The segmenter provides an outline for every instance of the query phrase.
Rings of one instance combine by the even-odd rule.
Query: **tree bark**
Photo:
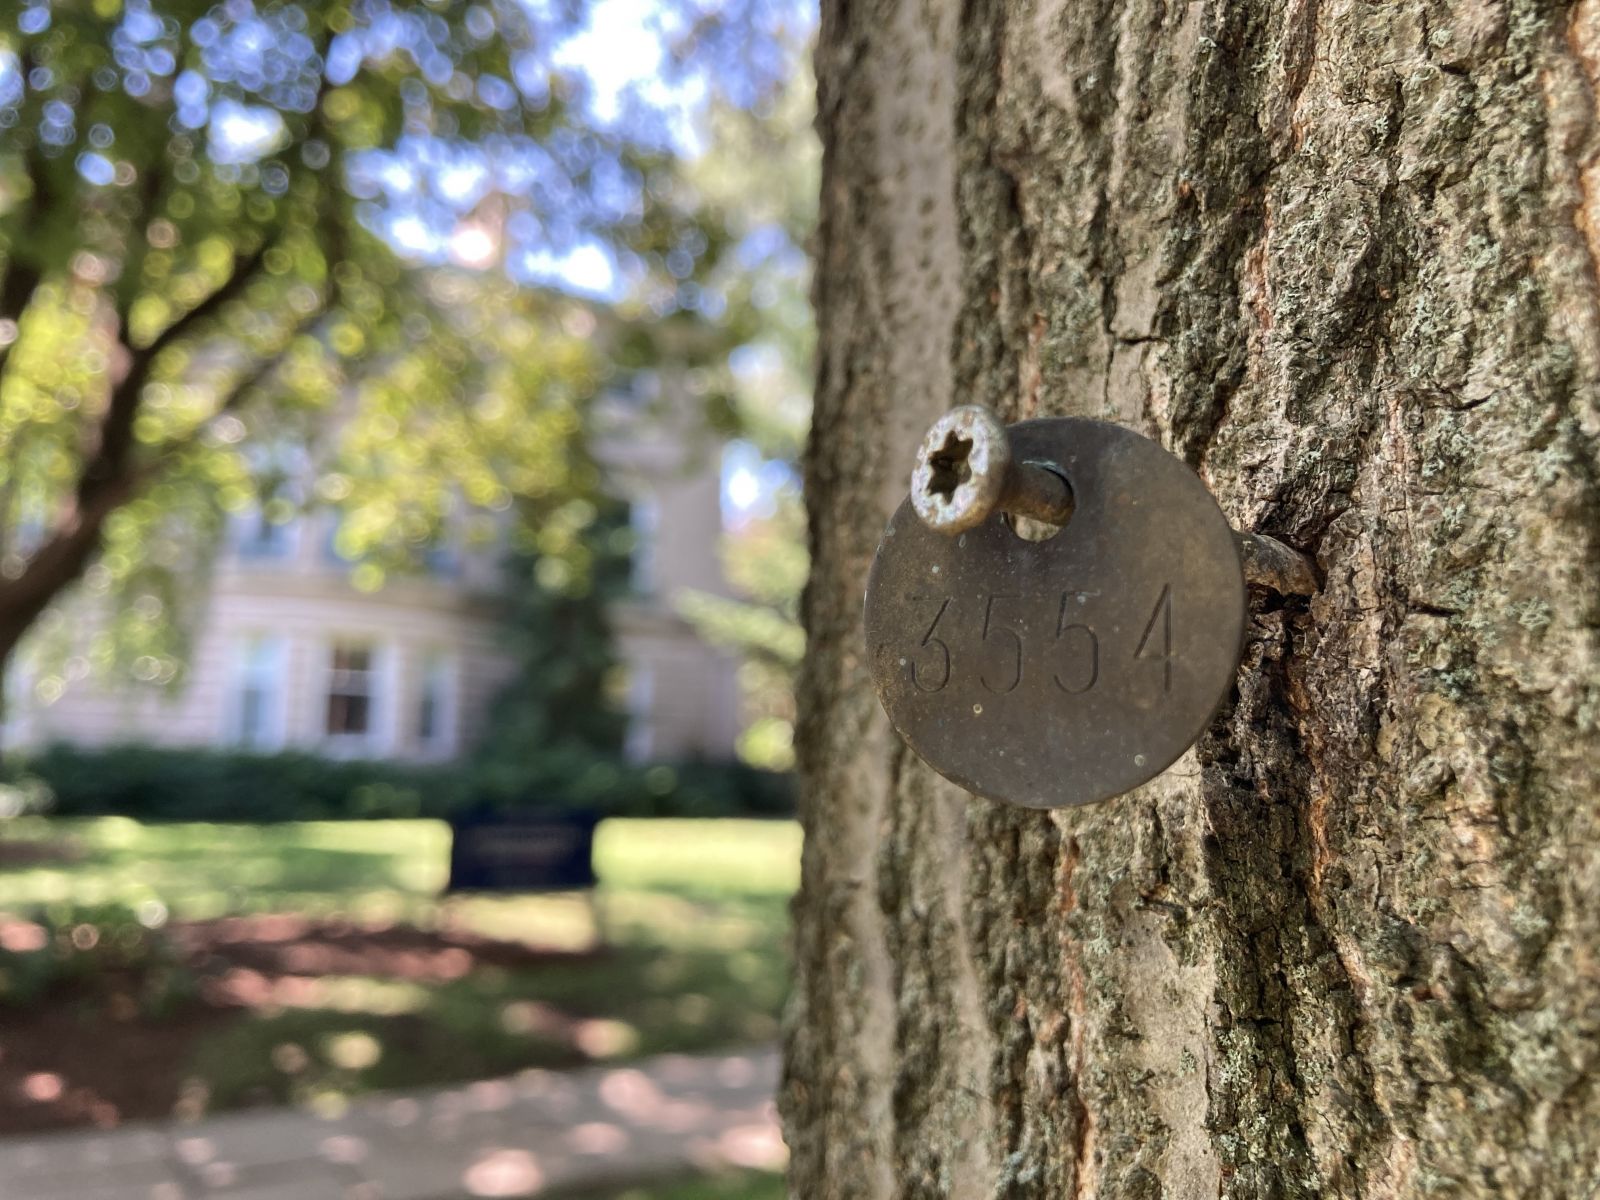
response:
[[[1600,1186],[1600,654],[1600,127],[1600,5],[1252,0],[1174,5],[1158,0],[826,0],[817,56],[824,163],[818,274],[819,380],[806,472],[813,558],[799,743],[806,839],[783,1099],[796,1197],[1232,1197],[1593,1197]],[[1256,598],[1235,694],[1199,745],[1152,785],[1089,809],[1039,814],[978,801],[941,780],[897,743],[872,693],[861,637],[860,598],[879,533],[905,491],[920,430],[953,402],[989,403],[1008,419],[1067,413],[1115,420],[1155,437],[1198,469],[1236,527],[1270,533],[1314,556],[1326,582],[1311,601]]]

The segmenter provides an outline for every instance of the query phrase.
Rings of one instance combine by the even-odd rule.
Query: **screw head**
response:
[[[991,410],[973,404],[951,409],[932,426],[919,448],[910,491],[916,513],[931,529],[953,534],[975,527],[991,516],[998,506],[1011,465],[1011,451],[1004,426]]]

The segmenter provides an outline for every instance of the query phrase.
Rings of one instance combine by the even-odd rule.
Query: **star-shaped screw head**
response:
[[[933,529],[953,534],[978,526],[998,509],[1012,463],[1011,452],[1004,426],[988,408],[968,404],[947,412],[930,428],[919,449],[911,489],[914,506],[920,518]]]

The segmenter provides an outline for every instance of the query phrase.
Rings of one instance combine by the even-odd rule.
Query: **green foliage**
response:
[[[195,996],[195,979],[158,925],[126,905],[79,906],[56,904],[34,912],[0,921],[0,1006],[24,1007],[66,989],[89,994],[93,1002],[105,1003],[115,996],[129,1001],[132,1012],[160,1018]]]
[[[630,591],[629,567],[634,535],[627,525],[625,506],[601,499],[598,504],[574,503],[555,518],[525,525],[526,541],[510,562],[504,642],[519,667],[490,710],[490,728],[469,762],[473,802],[498,807],[553,801],[635,816],[789,815],[794,810],[791,780],[752,760],[751,765],[695,762],[636,767],[621,760],[625,720],[614,702],[617,667],[609,613]],[[803,636],[791,619],[778,633],[787,639],[781,671],[792,670]],[[705,604],[730,603],[735,621],[756,610],[714,597],[704,597]],[[697,592],[684,598],[687,607],[702,599]],[[708,618],[701,628],[711,633],[714,619]]]
[[[326,759],[298,752],[267,755],[205,750],[177,750],[138,745],[93,749],[56,744],[28,758],[24,770],[50,790],[53,813],[64,816],[121,815],[156,821],[255,821],[263,823],[336,818],[385,818],[443,814],[465,803],[466,796],[456,774],[442,768]]]
[[[489,728],[472,756],[475,789],[480,799],[497,805],[553,793],[582,804],[600,804],[623,777],[617,768],[626,720],[613,706],[608,684],[617,670],[609,617],[612,604],[627,594],[631,537],[622,505],[603,500],[573,503],[543,521],[522,526],[523,540],[507,563],[503,643],[518,668],[491,707]]]
[[[83,748],[56,744],[7,768],[50,796],[50,811],[57,816],[121,815],[147,821],[209,821],[270,823],[315,820],[371,820],[420,816],[441,817],[468,807],[567,804],[590,806],[608,815],[671,816],[789,815],[794,810],[790,778],[737,764],[691,763],[632,769],[571,742],[548,752],[534,745],[513,761],[443,766],[327,759],[303,753],[263,754],[134,746]]]
[[[338,544],[369,588],[425,551],[460,506],[497,511],[522,498],[536,517],[589,494],[595,483],[574,446],[602,370],[591,349],[596,307],[541,284],[536,264],[583,248],[625,267],[649,318],[699,323],[693,304],[730,239],[682,181],[663,137],[598,119],[581,69],[560,52],[581,19],[572,8],[455,0],[396,6],[376,0],[215,4],[199,0],[19,7],[0,27],[0,662],[54,597],[81,576],[101,611],[87,659],[96,668],[126,662],[145,681],[175,681],[202,591],[190,582],[207,567],[228,513],[255,502],[274,515],[321,503],[345,514]],[[57,617],[57,641],[77,638],[79,624]]]
[[[752,766],[783,772],[793,766],[794,678],[804,652],[805,639],[799,616],[799,602],[808,567],[804,538],[804,514],[798,495],[786,488],[776,496],[772,516],[752,518],[723,541],[723,560],[728,579],[741,593],[739,599],[692,591],[678,597],[678,609],[708,642],[737,653],[742,660],[739,677],[749,721],[738,745],[741,758]]]
[[[727,306],[718,327],[723,336],[722,355],[716,360],[716,390],[729,398],[727,432],[750,441],[769,457],[792,462],[797,458],[809,421],[815,338],[808,293],[810,273],[806,244],[815,225],[820,173],[820,148],[813,131],[815,89],[806,54],[795,53],[786,88],[753,109],[719,103],[709,112],[707,152],[684,166],[684,175],[699,204],[717,214],[739,245],[739,252],[716,266],[716,285]]]
[[[725,816],[791,816],[795,810],[794,782],[789,774],[740,763],[685,762],[658,764],[629,773],[634,777],[617,790],[611,811],[632,816],[720,817]]]
[[[341,514],[336,544],[363,589],[411,566],[450,529],[488,540],[513,505],[535,538],[514,569],[522,682],[498,704],[491,743],[465,783],[379,767],[315,767],[221,755],[195,759],[196,779],[165,781],[158,761],[114,758],[131,781],[102,787],[61,758],[62,803],[163,815],[436,812],[463,792],[505,803],[536,793],[621,811],[782,809],[778,786],[699,768],[640,774],[616,763],[617,722],[600,693],[610,660],[603,623],[598,473],[586,452],[588,401],[616,374],[674,373],[734,431],[788,457],[805,420],[810,335],[802,244],[813,220],[817,153],[808,129],[810,80],[799,64],[810,9],[786,3],[659,6],[673,51],[664,78],[702,73],[694,138],[630,101],[624,119],[602,119],[567,41],[586,19],[582,7],[494,1],[129,0],[71,5],[31,3],[0,21],[0,667],[23,632],[34,629],[45,701],[71,670],[129,670],[140,682],[176,685],[227,515],[255,506],[276,521],[319,506]],[[744,744],[750,762],[783,766],[791,728],[785,664],[798,652],[790,603],[781,598],[758,611],[706,610],[705,625],[738,626],[728,644],[777,648],[745,671],[757,723]],[[580,300],[550,265],[579,250],[612,264],[618,288]],[[90,614],[53,603],[80,577]]]
[[[8,777],[0,772],[0,819],[47,812],[53,800],[49,787],[43,781],[20,772],[15,772]]]
[[[820,154],[810,128],[815,97],[809,73],[801,69],[771,105],[753,112],[724,106],[713,111],[711,149],[689,169],[697,188],[739,213],[737,226],[750,250],[737,286],[731,288],[731,325],[744,339],[730,355],[728,389],[733,401],[728,428],[775,462],[796,465],[809,423],[814,331],[807,296],[809,269],[803,249],[814,225]],[[793,767],[793,679],[805,647],[798,609],[808,567],[803,508],[796,487],[784,485],[770,497],[770,511],[753,515],[724,539],[723,567],[740,594],[736,599],[695,591],[678,597],[678,608],[703,637],[741,657],[740,682],[748,720],[738,748],[746,763],[775,771]]]

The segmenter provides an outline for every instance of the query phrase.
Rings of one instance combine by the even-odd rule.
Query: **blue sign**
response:
[[[592,864],[593,839],[600,815],[590,810],[560,809],[535,809],[518,811],[467,813],[451,819],[452,841],[448,891],[494,891],[545,892],[587,889],[598,883]]]

